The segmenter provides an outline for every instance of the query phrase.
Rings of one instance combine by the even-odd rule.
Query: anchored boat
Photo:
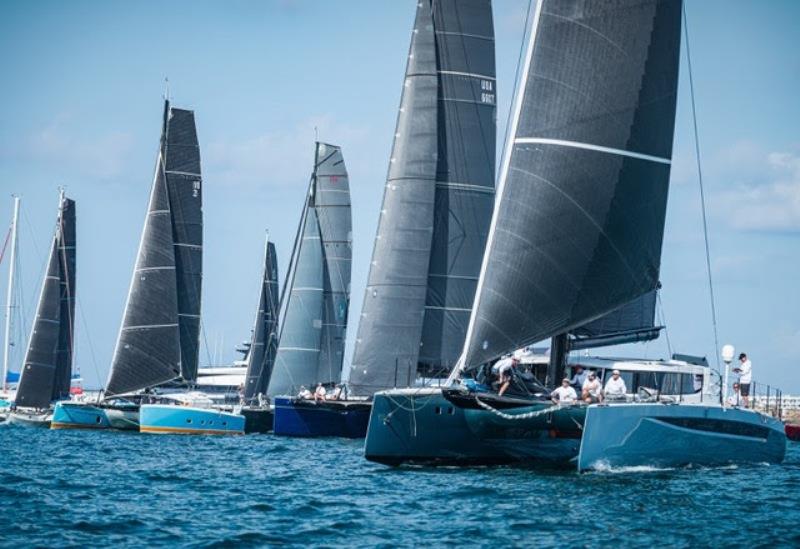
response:
[[[73,356],[76,260],[75,202],[64,195],[62,190],[59,197],[59,213],[37,309],[12,409],[8,414],[7,421],[13,424],[36,427],[49,427],[52,416],[52,403],[64,399],[69,399]]]
[[[329,387],[340,383],[348,315],[352,249],[352,224],[348,175],[340,147],[319,142],[315,144],[314,166],[284,287],[285,299],[280,300],[283,311],[275,363],[267,389],[268,396],[275,400],[274,434],[286,436],[347,436],[347,432],[338,433],[330,429],[340,415],[354,416],[347,421],[359,423],[365,428],[369,413],[355,407],[343,407],[339,403],[295,397],[303,387],[313,390],[319,384]]]

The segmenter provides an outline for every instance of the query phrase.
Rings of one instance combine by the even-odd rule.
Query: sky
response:
[[[234,346],[248,338],[257,303],[265,230],[277,245],[281,271],[287,265],[312,164],[314,138],[341,145],[350,176],[353,208],[353,277],[346,363],[350,362],[383,191],[415,8],[414,0],[309,0],[125,2],[4,0],[0,12],[0,239],[12,219],[12,192],[21,196],[19,291],[22,301],[10,368],[19,370],[55,219],[59,186],[77,201],[78,234],[76,362],[87,386],[101,386],[107,377],[141,233],[158,147],[165,77],[175,106],[195,110],[201,151],[204,188],[204,251],[202,365],[227,363],[238,357]],[[789,0],[686,0],[719,339],[752,357],[755,381],[781,386],[786,392],[800,393],[800,138],[797,128],[800,121],[800,2]],[[715,357],[686,59],[684,41],[671,184],[661,272],[663,311],[668,336],[647,344],[606,350],[602,353],[666,358],[670,351]],[[494,0],[498,97],[498,149],[502,147],[529,0]],[[0,267],[0,283],[5,289],[8,259]]]

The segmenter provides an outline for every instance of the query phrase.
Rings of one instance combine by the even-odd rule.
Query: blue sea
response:
[[[195,437],[109,432],[51,431],[0,425],[0,507],[3,511],[0,544],[5,547],[52,546],[125,546],[250,547],[278,545],[367,546],[671,546],[675,547],[800,545],[800,446],[790,443],[785,464],[663,470],[644,468],[583,474],[504,467],[478,468],[391,468],[364,461],[361,441],[288,439],[259,434],[242,437]]]

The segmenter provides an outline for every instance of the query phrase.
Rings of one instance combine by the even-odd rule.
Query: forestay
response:
[[[465,366],[473,366],[553,335],[565,333],[614,310],[657,288],[672,148],[680,40],[681,4],[679,0],[556,1],[542,0],[537,4],[519,91],[515,100],[511,134],[500,177],[500,187],[465,350]]]
[[[40,295],[36,314],[23,365],[15,399],[16,406],[45,409],[53,401],[69,397],[74,338],[75,278],[76,270],[76,232],[75,201],[66,198],[60,197],[58,220],[48,259],[47,268]]]
[[[413,382],[419,370],[423,375],[435,375],[455,362],[462,344],[474,295],[493,202],[496,121],[495,116],[496,93],[493,26],[490,0],[428,1],[418,2],[391,158],[350,373],[350,385],[358,393],[371,394],[378,390]]]

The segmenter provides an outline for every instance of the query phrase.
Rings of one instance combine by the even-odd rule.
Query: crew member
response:
[[[574,403],[577,399],[577,394],[573,387],[571,386],[569,378],[564,378],[560,387],[551,392],[551,397],[554,403],[561,404]]]
[[[612,377],[607,380],[604,391],[605,397],[609,399],[619,400],[624,398],[627,393],[627,388],[624,379],[621,378],[620,371],[615,369],[612,373]]]

